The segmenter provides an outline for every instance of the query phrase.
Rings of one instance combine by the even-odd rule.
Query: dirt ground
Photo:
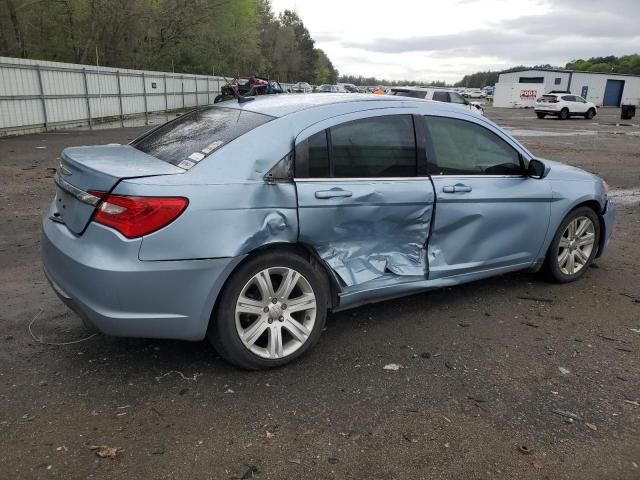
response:
[[[574,164],[606,177],[618,206],[618,226],[607,252],[577,284],[553,285],[534,273],[515,274],[330,315],[327,328],[316,348],[294,364],[274,371],[249,373],[235,369],[218,358],[209,344],[95,336],[76,344],[48,345],[82,340],[92,334],[57,299],[41,273],[39,253],[40,218],[53,195],[52,169],[62,148],[72,145],[125,142],[144,131],[144,127],[93,131],[68,131],[0,139],[0,322],[0,477],[10,479],[52,478],[259,479],[640,479],[640,249],[640,197],[634,194],[640,186],[640,124],[617,125],[619,110],[602,110],[594,120],[537,120],[531,110],[488,109],[488,116],[509,129],[537,155]],[[117,447],[114,459],[98,457],[89,446]],[[402,365],[397,371],[382,368],[391,363]]]

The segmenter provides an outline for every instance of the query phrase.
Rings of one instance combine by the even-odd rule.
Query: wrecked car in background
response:
[[[282,365],[303,354],[318,340],[328,312],[524,269],[545,269],[556,282],[577,280],[604,250],[613,228],[615,212],[602,179],[570,166],[536,158],[508,134],[484,117],[448,104],[401,97],[302,94],[294,96],[263,96],[251,101],[229,101],[184,115],[147,133],[130,144],[66,148],[55,178],[57,193],[43,221],[42,259],[45,272],[59,298],[89,323],[108,335],[200,340],[208,336],[222,357],[243,368],[256,369]]]

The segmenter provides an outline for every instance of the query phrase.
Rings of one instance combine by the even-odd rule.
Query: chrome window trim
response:
[[[464,175],[466,174],[448,175],[440,175],[434,174],[430,177],[434,179],[439,178],[529,178],[525,175],[520,174],[516,175],[492,175],[472,174]]]
[[[430,180],[430,176],[412,176],[410,177],[329,177],[307,178],[294,178],[294,182],[325,182],[329,183],[334,182],[343,182],[366,181],[415,181],[419,180],[421,181]]]
[[[57,171],[54,177],[54,181],[59,188],[67,193],[71,195],[83,203],[93,206],[96,206],[101,200],[101,198],[84,191],[74,186],[62,178]]]

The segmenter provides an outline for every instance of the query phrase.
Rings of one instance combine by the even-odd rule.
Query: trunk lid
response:
[[[63,151],[59,168],[55,175],[56,191],[55,205],[57,210],[51,220],[63,223],[75,234],[80,235],[84,230],[91,219],[100,197],[91,192],[109,192],[121,179],[184,173],[183,169],[142,152],[128,145],[106,145],[86,147],[70,147]]]

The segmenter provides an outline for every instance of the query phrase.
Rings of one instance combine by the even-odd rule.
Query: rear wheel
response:
[[[540,119],[544,119],[546,116],[546,114],[541,112],[536,112],[537,118]]]
[[[328,288],[323,272],[298,255],[286,252],[262,254],[250,259],[231,276],[221,295],[209,337],[219,354],[229,362],[246,369],[254,370],[281,366],[300,356],[317,342],[326,320],[328,299]]]
[[[567,108],[563,108],[560,112],[559,117],[561,120],[565,120],[569,118],[569,111]]]
[[[592,108],[585,113],[585,118],[591,120],[589,119],[593,119],[595,115],[595,110]]]
[[[547,253],[546,263],[547,271],[552,280],[561,283],[567,283],[578,279],[585,273],[595,257],[599,245],[600,229],[599,219],[594,211],[587,207],[580,207],[569,213],[560,226]]]

